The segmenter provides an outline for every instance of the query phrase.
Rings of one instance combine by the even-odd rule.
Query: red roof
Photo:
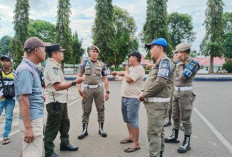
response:
[[[194,58],[197,62],[198,60],[198,63],[202,66],[210,66],[210,56],[209,56],[202,58],[198,57]],[[214,65],[223,65],[225,62],[225,58],[214,57]]]

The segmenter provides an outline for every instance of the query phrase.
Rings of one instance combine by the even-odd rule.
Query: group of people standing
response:
[[[166,53],[168,42],[163,38],[158,38],[145,45],[150,51],[151,58],[154,58],[155,64],[151,66],[151,70],[143,86],[142,82],[144,71],[140,64],[141,58],[141,54],[138,52],[133,52],[129,57],[129,63],[130,67],[126,66],[126,70],[124,73],[114,72],[113,75],[125,76],[122,82],[121,94],[122,96],[122,112],[123,118],[128,127],[129,136],[120,142],[121,144],[132,143],[130,147],[124,150],[126,152],[133,152],[140,149],[139,142],[138,143],[139,136],[138,115],[140,100],[144,103],[147,113],[147,135],[149,143],[149,157],[163,157],[163,153],[165,147],[164,143],[179,143],[178,136],[181,121],[184,128],[184,141],[177,151],[180,153],[184,153],[191,149],[190,144],[190,137],[192,132],[191,117],[193,102],[196,96],[193,92],[192,84],[194,76],[199,69],[199,64],[190,57],[190,49],[191,45],[188,43],[180,43],[173,52],[173,59],[171,60]],[[164,138],[164,126],[169,126],[171,122],[171,114],[173,118],[174,124],[171,136]],[[169,117],[168,122],[164,123],[167,117]]]
[[[93,99],[97,108],[99,128],[98,132],[100,136],[107,137],[107,133],[103,130],[104,122],[104,102],[108,100],[110,93],[106,65],[97,58],[101,50],[96,46],[91,46],[89,52],[90,58],[83,61],[80,67],[77,79],[71,82],[66,82],[60,64],[64,56],[62,47],[58,44],[47,44],[35,37],[30,37],[24,44],[24,50],[27,54],[20,64],[17,68],[15,74],[12,70],[12,60],[8,55],[1,58],[3,68],[1,78],[2,80],[10,78],[14,80],[14,87],[16,99],[19,103],[20,107],[19,124],[20,130],[23,135],[23,147],[21,157],[41,157],[44,144],[45,157],[59,157],[54,151],[54,141],[59,131],[60,134],[60,151],[77,151],[78,147],[70,144],[69,137],[70,122],[69,121],[67,105],[67,89],[73,86],[78,86],[78,91],[82,98],[82,105],[83,113],[82,118],[83,130],[77,139],[84,139],[88,134],[88,130],[89,118],[92,108]],[[129,135],[128,137],[120,141],[121,144],[131,143],[131,146],[125,149],[124,152],[128,153],[136,151],[140,149],[139,138],[139,114],[140,102],[143,102],[147,111],[148,124],[147,127],[147,133],[149,144],[149,157],[163,157],[164,143],[178,143],[178,133],[181,121],[185,130],[185,137],[182,145],[178,150],[179,153],[184,153],[190,150],[190,137],[192,130],[190,119],[191,118],[192,106],[195,96],[193,92],[192,83],[194,76],[199,68],[199,64],[190,57],[190,44],[184,43],[177,45],[174,54],[177,58],[173,60],[167,57],[166,51],[167,47],[167,41],[161,37],[145,45],[150,51],[150,55],[155,61],[147,78],[143,86],[143,79],[145,74],[143,66],[140,64],[141,60],[141,54],[136,50],[128,56],[128,63],[125,68],[125,72],[113,72],[112,75],[116,75],[123,76],[121,91],[121,108],[123,119],[126,123]],[[14,104],[14,96],[10,100],[1,96],[0,111],[5,107],[6,113],[6,123],[3,143],[6,144],[10,142],[8,137],[11,127]],[[170,101],[172,101],[172,111],[174,124],[172,134],[169,138],[164,138],[164,124],[167,117],[170,106]],[[44,109],[45,104],[48,115],[45,130],[43,126]],[[45,60],[46,52],[48,57],[44,71],[37,65]],[[5,82],[0,81],[2,91]],[[1,91],[2,96],[5,92]]]

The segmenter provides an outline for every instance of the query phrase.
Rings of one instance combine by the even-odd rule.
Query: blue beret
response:
[[[167,41],[163,38],[159,38],[154,40],[150,43],[145,44],[145,45],[147,48],[151,48],[151,46],[156,45],[162,46],[167,48]]]

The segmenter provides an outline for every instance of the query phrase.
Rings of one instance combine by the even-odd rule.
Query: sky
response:
[[[95,0],[70,0],[72,13],[70,17],[71,24],[70,25],[73,33],[77,31],[80,39],[82,40],[84,49],[92,44],[92,36],[91,32],[95,16],[95,10],[94,8],[96,3]],[[192,44],[192,49],[199,51],[199,46],[204,37],[205,33],[205,28],[203,24],[205,19],[205,15],[206,5],[207,0],[168,0],[168,13],[177,12],[182,13],[186,13],[192,16],[193,21],[194,31],[196,34],[196,40]],[[39,19],[48,21],[56,25],[56,19],[58,0],[30,0],[30,19]],[[116,5],[128,11],[130,15],[134,18],[137,26],[137,36],[143,30],[143,26],[145,22],[146,18],[146,0],[112,0],[113,5]],[[0,0],[0,38],[6,35],[14,36],[13,23],[12,25],[13,19],[14,13],[13,13],[16,0]],[[232,0],[223,0],[224,4],[224,12],[232,12]],[[141,44],[140,47],[144,47]],[[144,51],[141,48],[140,51]]]

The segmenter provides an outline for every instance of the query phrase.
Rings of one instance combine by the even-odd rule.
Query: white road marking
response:
[[[232,155],[232,146],[223,136],[214,126],[214,125],[207,120],[195,107],[194,110],[200,118],[210,129],[215,135],[218,139],[228,150]]]
[[[14,131],[15,132],[10,133],[9,137],[10,137],[20,132],[20,130],[18,129]],[[73,105],[81,100],[81,98],[78,99],[67,105],[69,106]],[[18,122],[15,123],[14,122],[12,126],[17,126],[18,124]],[[0,144],[2,142],[3,138],[1,138],[0,140]]]

